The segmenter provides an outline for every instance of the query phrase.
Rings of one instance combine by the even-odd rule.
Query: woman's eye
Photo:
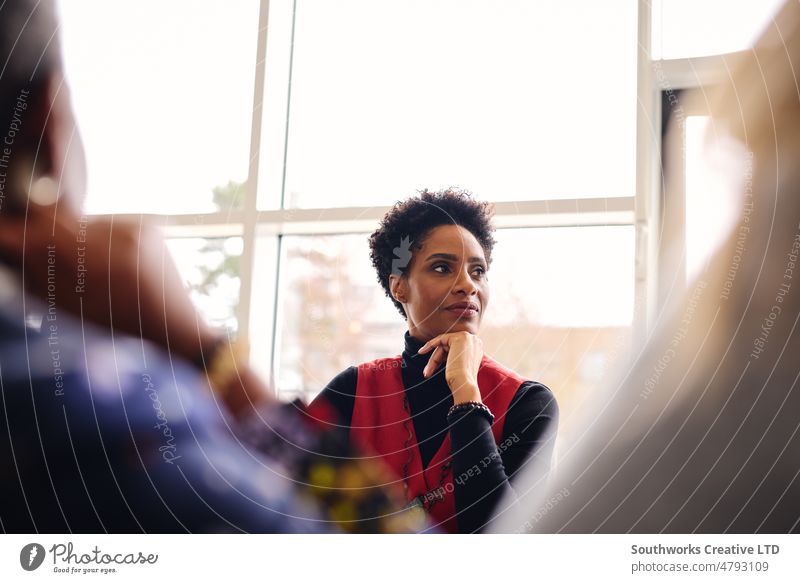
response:
[[[449,272],[449,266],[445,264],[438,264],[434,266],[433,265],[433,270],[437,272],[438,273],[445,273]]]
[[[474,272],[477,276],[482,277],[486,275],[486,271],[483,267],[479,267],[475,269]]]

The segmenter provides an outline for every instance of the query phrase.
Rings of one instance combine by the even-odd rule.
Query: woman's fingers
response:
[[[445,333],[430,340],[421,347],[418,351],[419,354],[425,354],[433,349],[433,353],[428,363],[423,370],[423,377],[426,378],[434,373],[438,369],[441,364],[447,360],[447,356],[451,347],[451,342],[455,336],[451,333]]]
[[[435,368],[432,368],[434,362],[433,360],[434,356],[438,356],[438,354],[442,351],[437,347],[434,351],[431,357],[426,365],[423,370],[423,378],[428,378],[430,375],[432,370],[435,370]]]
[[[451,334],[447,333],[440,335],[433,338],[424,344],[418,351],[419,354],[424,354],[435,348],[439,346],[449,346],[449,341]]]
[[[447,350],[444,344],[436,347],[431,357],[423,370],[423,377],[426,378],[432,375],[439,367],[442,362],[446,360],[447,356]]]

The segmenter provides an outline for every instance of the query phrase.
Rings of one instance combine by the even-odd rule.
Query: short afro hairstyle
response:
[[[431,193],[426,189],[411,197],[395,204],[382,220],[379,228],[369,237],[370,257],[377,274],[377,279],[404,319],[406,315],[402,305],[391,296],[389,275],[394,274],[406,274],[414,250],[419,249],[431,230],[441,225],[458,225],[472,233],[483,249],[488,266],[491,262],[491,254],[495,241],[492,235],[494,228],[492,224],[493,207],[490,203],[477,201],[469,191],[452,188]]]

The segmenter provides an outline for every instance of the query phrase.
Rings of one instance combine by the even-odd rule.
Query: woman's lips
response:
[[[467,302],[455,304],[446,308],[446,311],[452,313],[461,318],[473,318],[478,316],[479,312],[477,305]]]

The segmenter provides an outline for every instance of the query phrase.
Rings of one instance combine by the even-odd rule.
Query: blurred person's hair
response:
[[[49,118],[52,106],[51,90],[57,90],[62,71],[59,29],[53,0],[7,0],[0,4],[0,146],[4,167],[4,186],[0,200],[0,211],[13,213],[23,202],[22,193],[28,193],[28,185],[36,175],[36,169],[49,167],[51,152],[48,147],[40,147],[43,136],[42,123]]]
[[[13,114],[14,104],[21,91],[39,89],[48,77],[61,70],[60,43],[56,11],[53,0],[7,0],[0,5],[0,109],[0,128],[5,131]]]
[[[644,347],[634,347],[631,361],[615,382],[594,393],[576,421],[580,435],[571,443],[562,445],[559,473],[549,485],[534,479],[518,481],[523,510],[509,502],[501,506],[496,530],[547,532],[787,532],[800,530],[800,255],[800,79],[800,3],[792,0],[786,4],[751,50],[736,63],[725,63],[734,70],[712,105],[712,129],[720,138],[724,131],[743,145],[741,163],[743,189],[730,203],[740,209],[739,221],[703,273],[687,286],[687,291],[661,313],[653,333]]]

